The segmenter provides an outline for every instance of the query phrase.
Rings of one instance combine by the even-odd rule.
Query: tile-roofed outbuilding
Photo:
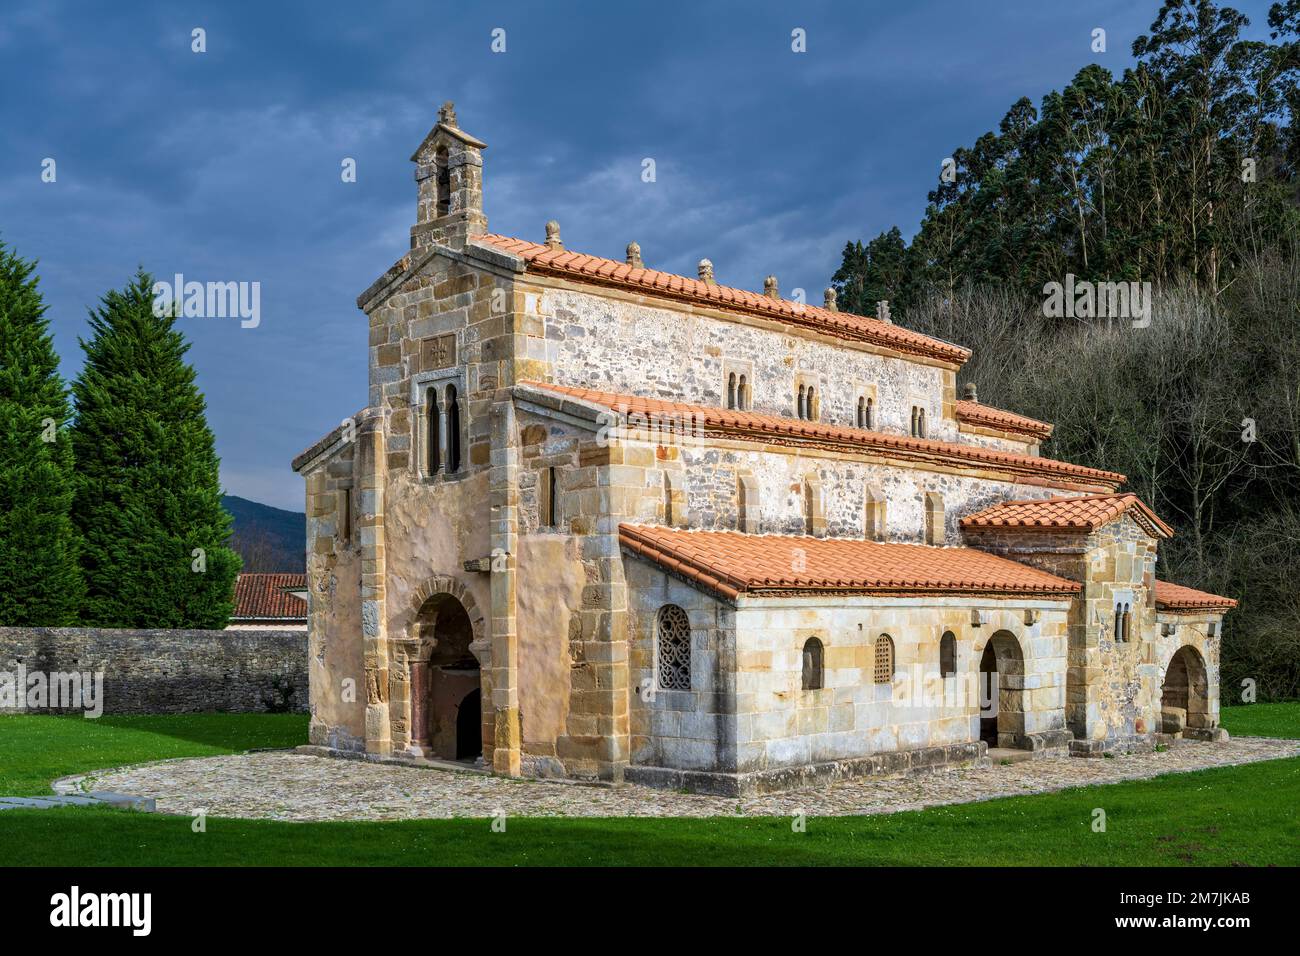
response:
[[[958,421],[1004,431],[1020,434],[1041,440],[1049,439],[1053,431],[1053,425],[1025,416],[970,400],[960,400],[955,403],[955,415]]]
[[[1129,513],[1152,537],[1171,538],[1174,531],[1133,493],[1102,494],[1004,502],[962,518],[960,523],[963,529],[981,529],[1023,531],[1093,531]]]
[[[1080,590],[1080,584],[977,549],[786,535],[759,535],[730,531],[696,531],[657,526],[620,524],[619,541],[625,549],[724,596],[822,592],[898,595],[990,595],[1070,598]]]
[[[272,621],[279,620],[305,622],[307,617],[307,603],[289,591],[306,591],[306,575],[302,573],[240,573],[237,578],[235,588],[235,607],[232,617],[232,621]]]
[[[651,295],[779,320],[788,324],[810,328],[845,339],[867,342],[903,353],[928,357],[957,365],[967,362],[971,353],[969,349],[883,321],[788,300],[609,259],[495,234],[476,235],[473,240],[524,259],[527,271],[586,283],[636,291]]]
[[[1009,477],[1029,483],[1112,491],[1126,479],[1123,475],[1037,456],[1005,452],[980,446],[909,437],[763,413],[627,395],[565,385],[521,381],[520,387],[578,400],[627,416],[643,416],[652,421],[685,422],[691,433],[777,443],[804,444],[873,453],[891,458],[1003,473]]]
[[[1155,598],[1157,609],[1174,612],[1222,611],[1231,610],[1239,603],[1234,599],[1159,580],[1155,584]]]

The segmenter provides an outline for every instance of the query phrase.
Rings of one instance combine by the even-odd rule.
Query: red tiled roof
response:
[[[1182,611],[1220,610],[1225,611],[1236,607],[1238,603],[1236,600],[1164,581],[1156,580],[1155,585],[1155,597],[1157,609],[1177,612]]]
[[[955,403],[955,415],[958,420],[976,425],[1022,434],[1044,440],[1051,437],[1054,425],[974,401],[962,400]]]
[[[305,622],[307,617],[307,605],[304,600],[286,592],[286,588],[303,591],[307,588],[305,573],[240,573],[237,578],[235,589],[235,607],[232,620],[251,619],[281,619]]]
[[[1021,531],[1093,531],[1128,513],[1153,537],[1172,538],[1173,530],[1133,493],[1090,495],[1004,502],[960,519],[962,528],[1005,529]]]
[[[473,236],[475,241],[523,258],[530,272],[558,276],[586,283],[624,288],[659,296],[772,318],[794,325],[811,328],[846,339],[867,342],[901,352],[924,356],[960,365],[969,359],[971,350],[887,322],[768,296],[747,290],[724,286],[657,270],[633,267],[624,262],[561,249],[553,249],[526,240],[494,234]]]
[[[684,419],[707,435],[765,440],[777,442],[788,440],[871,451],[892,457],[966,468],[974,467],[996,471],[1037,484],[1099,486],[1111,491],[1126,479],[1123,475],[1041,457],[1011,453],[970,445],[893,435],[850,427],[788,418],[781,416],[612,393],[556,384],[525,382],[519,384],[595,404],[623,414],[665,419]]]
[[[1080,591],[1080,584],[977,549],[872,542],[866,540],[747,534],[731,531],[692,531],[656,526],[621,524],[618,530],[622,547],[727,597],[748,594],[825,592],[918,595],[922,594],[1070,596]]]

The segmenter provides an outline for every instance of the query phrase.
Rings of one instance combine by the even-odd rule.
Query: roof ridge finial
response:
[[[561,238],[560,225],[557,220],[549,220],[545,226],[545,234],[546,236],[544,244],[548,249],[555,250],[563,250],[564,247]]]
[[[639,244],[634,240],[626,246],[626,263],[633,268],[644,268]]]
[[[775,275],[768,275],[764,280],[764,296],[771,298],[780,298],[779,292],[778,281]]]
[[[446,100],[442,105],[439,111],[439,123],[452,128],[458,128],[454,104],[452,100]]]
[[[712,262],[707,258],[702,258],[698,264],[697,271],[698,279],[703,282],[709,284],[715,284],[714,269]]]

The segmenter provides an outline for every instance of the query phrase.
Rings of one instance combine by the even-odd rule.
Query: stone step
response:
[[[986,755],[993,765],[1000,765],[1006,763],[1016,763],[1030,761],[1033,757],[1033,751],[1007,748],[989,748]]]

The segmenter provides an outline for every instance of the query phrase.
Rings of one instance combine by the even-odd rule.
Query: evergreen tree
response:
[[[76,531],[69,516],[73,498],[73,448],[64,427],[70,414],[66,388],[58,373],[58,362],[32,263],[22,259],[0,242],[0,583],[0,626],[66,626],[76,623],[82,593]]]
[[[879,301],[889,300],[891,313],[900,310],[908,288],[907,247],[898,228],[894,227],[887,232],[883,232],[864,246],[860,241],[847,243],[842,255],[842,264],[832,278],[832,284],[837,290],[837,306],[842,311],[865,316],[876,316]]]
[[[90,317],[91,340],[82,342],[86,364],[73,386],[77,414],[71,437],[78,464],[74,516],[83,537],[82,564],[87,590],[83,619],[90,625],[110,627],[223,628],[229,620],[239,559],[227,546],[232,520],[222,507],[217,455],[193,369],[183,361],[189,345],[174,327],[174,315],[154,315],[151,277],[142,271],[124,289],[110,291]]]

